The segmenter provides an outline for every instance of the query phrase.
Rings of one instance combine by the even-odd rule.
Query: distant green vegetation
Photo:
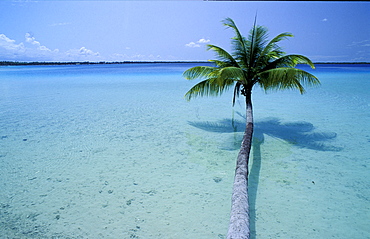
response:
[[[22,65],[87,65],[108,64],[139,64],[160,63],[204,63],[207,61],[129,61],[117,62],[119,61],[113,62],[108,62],[104,61],[96,62],[91,62],[87,61],[81,62],[28,62],[8,61],[0,61],[0,66]]]
[[[120,61],[110,62],[103,61],[97,62],[91,62],[87,61],[81,62],[37,62],[39,61],[31,62],[7,61],[0,61],[0,66],[10,66],[15,65],[13,66],[28,65],[87,65],[108,64],[138,64],[143,63],[141,64],[158,63],[204,63],[209,61],[128,61],[118,62]],[[370,62],[317,62],[313,64],[366,64],[370,64]]]
[[[1,60],[0,65],[81,65],[98,64],[108,64],[105,62],[27,62],[9,61],[2,61]],[[110,62],[109,64],[111,64]]]

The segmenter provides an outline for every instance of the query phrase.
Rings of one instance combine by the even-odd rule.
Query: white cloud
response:
[[[9,39],[6,35],[2,34],[0,34],[0,50],[2,47],[3,51],[4,49],[10,51],[24,51],[24,45],[23,43],[17,44],[16,45],[15,40],[13,40]]]
[[[39,46],[38,49],[42,51],[52,51],[50,49],[45,46]],[[57,49],[53,50],[56,52],[59,52],[59,50]]]
[[[187,47],[192,47],[192,48],[196,47],[200,47],[200,45],[195,43],[196,42],[191,42],[187,44],[184,45]]]
[[[26,42],[36,45],[38,45],[39,47],[40,43],[39,42],[35,40],[35,39],[30,33],[26,33],[25,36]]]
[[[65,60],[70,61],[97,61],[101,60],[100,58],[100,54],[99,52],[95,52],[85,47],[81,47],[80,49],[71,49],[66,52],[64,53],[66,54],[62,54],[61,59],[62,57],[61,61]]]
[[[351,54],[353,55],[350,57],[354,57],[350,60],[355,62],[358,61],[362,61],[366,62],[370,61],[370,40],[363,40],[361,41],[355,41],[348,45],[347,47],[348,47],[351,49],[356,50],[355,54]]]
[[[21,55],[25,55],[26,51],[26,49],[23,43],[16,44],[15,40],[13,40],[9,38],[5,35],[4,34],[0,34],[0,59],[6,61],[12,61],[16,60],[17,56]]]
[[[127,59],[127,55],[125,54],[113,53],[115,54],[110,55],[110,60],[113,61],[122,61],[126,59]]]
[[[1,43],[5,44],[3,43],[8,44],[14,44],[15,42],[15,40],[13,40],[9,39],[6,35],[2,34],[0,34],[0,45]]]
[[[179,58],[172,55],[164,55],[166,56],[150,54],[149,55],[139,54],[131,54],[133,55],[115,53],[115,54],[110,55],[109,57],[104,60],[107,61],[159,61],[176,60],[180,60]]]
[[[329,20],[326,18],[322,19],[321,21],[325,22]]]
[[[41,45],[41,43],[35,40],[35,36],[34,38],[30,33],[26,33],[25,36],[26,42],[30,43],[31,44],[36,46],[37,48],[37,50],[44,52],[52,52],[52,50],[51,50],[45,46]],[[59,50],[57,49],[53,50],[56,52],[59,52]]]
[[[199,40],[195,42],[191,42],[187,44],[184,45],[187,47],[195,48],[197,47],[201,47],[201,44],[205,44],[210,42],[210,40],[208,39],[203,38],[199,39]]]
[[[347,55],[310,55],[309,58],[310,59],[314,62],[340,62],[345,61],[351,56]]]
[[[99,52],[94,52],[91,50],[84,48],[86,47],[81,47],[79,51],[80,56],[81,55],[88,56],[98,56],[100,55]]]
[[[370,47],[370,40],[362,40],[364,41],[359,41],[353,42],[347,46],[352,47]]]
[[[144,59],[145,57],[145,55],[141,54],[134,54],[136,55],[132,55],[131,58],[136,60],[140,59]]]
[[[48,25],[52,27],[61,26],[69,25],[72,23],[68,22],[62,22],[60,23],[55,23]]]
[[[9,38],[4,34],[0,34],[0,60],[3,61],[71,61],[90,61],[94,62],[101,61],[151,61],[167,59],[168,60],[178,60],[177,57],[168,55],[164,56],[156,54],[140,54],[142,53],[129,54],[126,52],[122,53],[117,53],[104,57],[98,52],[83,46],[83,47],[61,51],[57,49],[52,50],[38,41],[36,39],[31,33],[26,33],[23,42],[18,43],[14,40]],[[193,47],[199,47],[201,46],[193,41],[190,45]],[[130,52],[132,50],[126,49]]]
[[[52,50],[47,47],[43,45],[38,41],[29,33],[25,33],[25,41],[18,44],[17,45],[16,41],[9,38],[4,34],[0,34],[0,59],[7,61],[100,61],[100,53],[86,48],[87,47],[82,47],[79,49],[71,49],[65,52],[61,52],[57,49]]]
[[[208,39],[201,38],[203,39],[198,40],[198,43],[208,43],[211,41]]]

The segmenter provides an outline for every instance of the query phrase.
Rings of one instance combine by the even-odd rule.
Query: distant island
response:
[[[0,66],[5,66],[18,65],[16,66],[23,65],[88,65],[109,64],[137,64],[166,63],[210,63],[207,61],[137,61],[109,62],[104,61],[96,62],[85,61],[83,62],[28,62],[8,61],[0,61]]]
[[[162,63],[210,63],[207,61],[138,61],[108,62],[105,61],[95,62],[86,61],[82,62],[29,62],[7,61],[0,61],[0,66],[11,66],[32,65],[91,65],[112,64],[141,64]],[[370,62],[316,62],[313,64],[370,64]]]

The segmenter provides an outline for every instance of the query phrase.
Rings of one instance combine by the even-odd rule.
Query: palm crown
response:
[[[245,95],[248,91],[250,92],[255,84],[259,84],[264,90],[275,89],[290,89],[295,88],[304,93],[303,85],[312,85],[319,84],[319,80],[313,75],[305,71],[295,68],[296,64],[307,64],[313,68],[313,64],[307,57],[300,55],[286,55],[278,45],[280,41],[293,36],[291,33],[283,33],[268,41],[267,29],[262,26],[257,26],[255,23],[247,38],[241,35],[237,27],[232,19],[228,18],[223,21],[224,25],[234,30],[235,36],[232,40],[233,50],[231,54],[220,47],[213,45],[208,45],[208,50],[213,50],[217,56],[217,60],[210,60],[216,66],[199,66],[191,68],[184,72],[184,77],[189,80],[194,79],[201,78],[205,79],[192,87],[185,95],[187,100],[197,96],[217,96],[232,86],[234,86],[233,105],[235,102],[235,98],[240,94]]]

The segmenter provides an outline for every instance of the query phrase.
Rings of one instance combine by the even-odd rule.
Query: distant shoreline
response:
[[[123,64],[143,64],[174,63],[211,63],[208,61],[133,61],[113,62],[107,62],[103,61],[97,62],[91,62],[87,61],[83,62],[29,62],[7,61],[0,61],[0,66],[12,66],[33,65],[102,65]],[[366,64],[370,64],[370,62],[314,62],[314,64],[337,64],[341,65],[348,64],[359,65]]]
[[[9,66],[13,65],[17,66],[22,65],[102,65],[123,64],[147,64],[168,63],[210,63],[207,61],[133,61],[113,62],[107,62],[103,61],[97,62],[91,62],[87,61],[81,62],[20,62],[4,61],[0,61],[0,66]]]

